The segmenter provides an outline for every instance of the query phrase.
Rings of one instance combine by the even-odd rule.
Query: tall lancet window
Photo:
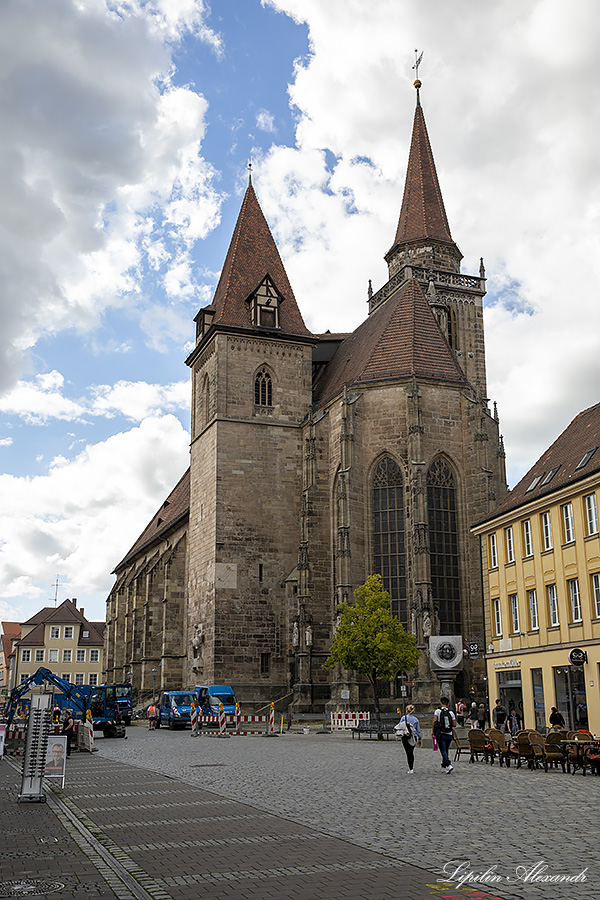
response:
[[[440,633],[444,635],[456,635],[461,633],[460,577],[459,562],[456,492],[455,476],[449,463],[444,458],[438,458],[431,465],[427,474],[427,491],[432,593],[435,606],[440,622]]]
[[[264,366],[256,375],[254,389],[255,397],[254,401],[256,406],[272,406],[272,381],[271,376]]]
[[[397,463],[391,457],[384,457],[378,463],[373,474],[372,487],[374,573],[381,574],[384,588],[391,595],[391,611],[403,624],[407,624],[405,530],[402,473]]]

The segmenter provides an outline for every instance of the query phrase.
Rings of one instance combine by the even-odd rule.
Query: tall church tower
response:
[[[286,273],[251,183],[249,183],[212,304],[201,309],[197,317],[196,347],[186,361],[192,370],[192,413],[187,622],[188,661],[183,683],[232,683],[241,701],[285,695],[288,682],[287,636],[284,579],[296,565],[299,533],[302,462],[300,423],[311,407],[311,356],[314,339],[304,324]]]

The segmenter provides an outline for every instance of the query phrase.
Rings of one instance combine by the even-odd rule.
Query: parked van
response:
[[[190,691],[171,691],[167,692],[163,692],[160,699],[159,712],[159,718],[157,722],[157,728],[161,725],[165,727],[167,726],[172,730],[179,728],[184,728],[191,723],[191,704],[196,702],[196,695]]]
[[[232,687],[224,685],[197,685],[194,689],[196,694],[198,705],[203,716],[219,715],[219,703],[222,703],[225,715],[234,715],[236,711],[236,698]]]

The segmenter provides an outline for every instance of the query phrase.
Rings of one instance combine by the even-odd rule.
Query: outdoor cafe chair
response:
[[[505,760],[508,768],[510,766],[511,755],[510,752],[510,744],[507,743],[505,734],[499,729],[494,728],[490,728],[487,733],[495,752],[499,758],[501,768]]]
[[[546,758],[549,764],[557,768],[560,762],[564,774],[565,771],[565,755],[562,749],[561,742],[563,739],[558,732],[551,732],[546,735],[545,740],[544,747]]]
[[[529,732],[521,731],[514,736],[512,746],[510,752],[512,758],[516,760],[517,768],[521,768],[522,760],[526,759],[529,768],[533,768],[535,761],[534,751],[531,745]]]
[[[484,731],[477,729],[470,729],[468,733],[468,737],[470,753],[470,763],[472,763],[482,755],[486,763],[489,761],[493,764],[494,758],[494,753],[493,746],[489,738]]]
[[[456,730],[453,728],[453,739],[456,745],[456,749],[454,757],[454,761],[460,758],[461,752],[470,752],[470,747],[469,743],[463,741],[457,734]]]

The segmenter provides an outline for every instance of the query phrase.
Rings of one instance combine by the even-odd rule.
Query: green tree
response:
[[[380,720],[378,681],[395,677],[399,670],[414,668],[419,658],[420,652],[416,645],[416,636],[405,630],[401,623],[390,613],[390,594],[382,588],[382,577],[377,574],[368,577],[365,583],[355,591],[355,605],[343,604],[338,607],[340,621],[328,658],[324,664],[324,668],[330,669],[339,664],[344,668],[367,676],[372,687],[376,718]]]

